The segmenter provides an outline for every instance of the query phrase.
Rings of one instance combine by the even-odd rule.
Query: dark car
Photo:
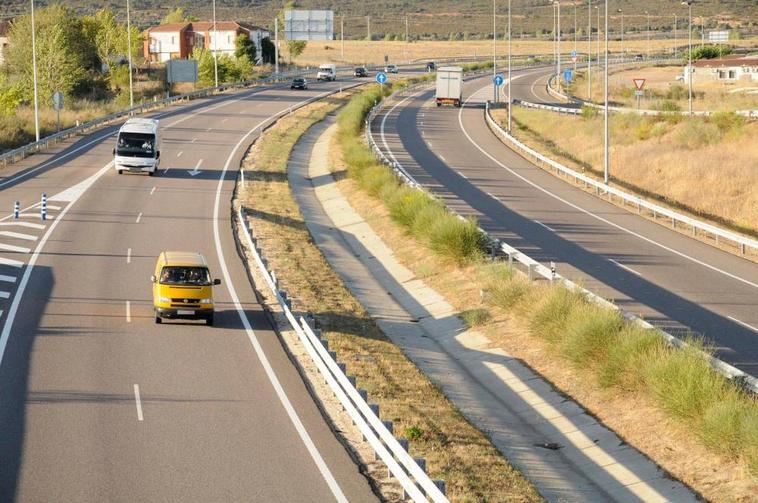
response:
[[[635,61],[640,61],[644,60],[644,55],[643,54],[639,54],[635,55]]]
[[[433,62],[428,62],[426,65],[426,69],[428,72],[435,71],[436,69],[436,64]]]
[[[367,77],[368,73],[365,67],[356,67],[354,71],[354,76],[357,77]]]
[[[307,90],[308,88],[308,84],[306,79],[304,78],[296,78],[292,80],[291,89],[298,89]]]

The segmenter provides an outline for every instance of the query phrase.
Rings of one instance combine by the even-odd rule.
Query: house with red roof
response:
[[[152,62],[165,62],[171,59],[188,59],[195,48],[207,49],[219,55],[233,55],[236,48],[236,40],[239,35],[245,34],[252,40],[256,47],[256,63],[260,64],[262,60],[262,39],[270,37],[270,32],[266,29],[242,22],[217,21],[214,31],[213,22],[191,22],[164,24],[147,29],[144,33],[144,39],[143,50],[145,59]]]

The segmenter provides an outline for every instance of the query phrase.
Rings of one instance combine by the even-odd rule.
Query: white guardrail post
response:
[[[758,251],[758,241],[747,238],[680,214],[603,184],[591,178],[567,168],[524,145],[500,127],[491,115],[488,101],[485,108],[486,120],[491,129],[499,136],[529,156],[589,186],[594,186],[603,193],[607,192],[636,205],[694,227],[740,244],[744,254],[745,246]],[[549,268],[504,242],[491,237],[480,227],[481,232],[492,242],[497,243],[511,265],[515,261],[525,266],[530,281],[534,273],[549,281],[558,281],[570,290],[580,292],[589,300],[610,309],[617,310],[629,321],[646,329],[655,330],[672,346],[680,348],[686,345],[683,341],[634,315],[625,312],[616,305],[556,273],[554,263]],[[371,130],[371,124],[378,111],[382,109],[385,102],[393,99],[394,93],[369,111],[365,134],[368,144],[379,160],[391,168],[408,185],[422,191],[426,192],[400,164],[387,158],[384,153],[375,142]],[[758,379],[717,358],[703,353],[714,369],[751,392],[758,393]]]

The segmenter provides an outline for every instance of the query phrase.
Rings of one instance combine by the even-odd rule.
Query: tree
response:
[[[256,45],[246,34],[240,34],[236,40],[236,46],[235,55],[237,58],[241,58],[245,57],[251,64],[255,64],[257,56]]]
[[[44,104],[50,104],[54,92],[59,91],[70,95],[75,89],[80,90],[96,66],[97,58],[96,51],[84,33],[83,24],[68,8],[59,4],[40,9],[35,14],[39,101]],[[18,85],[24,101],[31,101],[33,97],[33,76],[31,46],[31,20],[29,14],[16,18],[9,33],[9,49],[7,53],[7,63],[10,75]]]
[[[287,40],[286,43],[290,57],[290,62],[295,58],[299,57],[304,51],[307,46],[307,41],[295,40]],[[279,17],[280,26],[284,27],[284,10],[293,10],[296,6],[296,2],[293,0],[288,0],[285,5],[283,10],[280,12]]]
[[[121,65],[125,65],[128,58],[128,39],[127,28],[125,24],[121,24],[116,21],[115,13],[110,9],[102,9],[95,14],[84,18],[83,23],[85,36],[90,40],[90,44],[94,47],[100,65],[107,65],[107,71],[109,83],[112,89],[116,90],[125,88],[128,84],[128,70],[116,69]],[[142,38],[137,28],[132,26],[131,41],[131,55],[133,60],[137,59],[140,53]]]
[[[173,10],[168,12],[161,21],[161,24],[179,23],[186,22],[192,22],[197,21],[197,18],[193,16],[186,13],[182,7],[177,7]]]
[[[275,61],[275,45],[268,36],[261,41],[263,64],[273,64]]]

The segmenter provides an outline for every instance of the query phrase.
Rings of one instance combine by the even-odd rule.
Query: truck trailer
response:
[[[463,68],[459,67],[441,67],[437,69],[436,92],[436,103],[438,107],[444,104],[460,107],[462,103]]]

